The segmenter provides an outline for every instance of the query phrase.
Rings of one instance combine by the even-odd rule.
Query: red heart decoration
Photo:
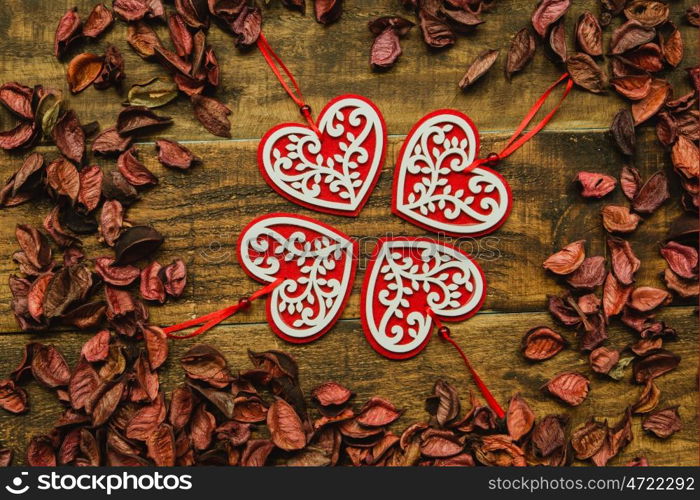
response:
[[[486,296],[486,281],[480,266],[466,253],[458,248],[426,238],[397,237],[380,239],[368,265],[363,285],[361,301],[361,317],[366,338],[377,352],[389,358],[404,359],[416,356],[427,344],[433,324],[428,307],[433,315],[445,321],[460,321],[472,316],[480,309]]]
[[[501,175],[488,167],[479,167],[467,169],[478,156],[480,144],[477,129],[467,116],[455,110],[437,110],[423,117],[411,130],[400,151],[394,176],[392,211],[400,217],[418,226],[431,231],[457,236],[480,236],[493,231],[505,222],[511,210],[512,196],[509,185]]]
[[[272,283],[281,277],[285,279],[267,296],[267,318],[274,332],[283,339],[295,343],[311,342],[326,333],[338,319],[350,295],[357,265],[358,244],[347,235],[319,221],[298,215],[285,213],[276,213],[259,217],[250,222],[241,233],[238,243],[238,261],[248,275],[262,283]]]
[[[370,100],[358,95],[343,95],[331,100],[318,116],[317,125],[320,136],[308,126],[297,123],[280,124],[267,132],[260,142],[258,150],[258,166],[267,183],[281,195],[293,202],[312,210],[346,216],[357,216],[366,202],[378,179],[386,151],[386,127],[380,111]]]

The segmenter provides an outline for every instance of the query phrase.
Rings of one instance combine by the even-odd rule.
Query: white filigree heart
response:
[[[463,251],[455,247],[425,238],[396,237],[380,239],[368,265],[363,285],[361,301],[361,317],[366,338],[377,352],[385,356],[396,359],[405,359],[418,354],[428,342],[433,324],[430,313],[446,321],[458,321],[468,318],[479,310],[486,296],[486,282],[481,268]]]
[[[281,124],[268,131],[260,142],[258,150],[258,166],[267,183],[280,194],[291,201],[313,210],[340,215],[355,216],[361,211],[378,179],[383,162],[386,148],[386,128],[380,112],[372,102],[362,96],[347,95],[336,98],[329,102],[319,115],[317,124],[320,136],[308,126],[294,123]]]
[[[281,278],[285,279],[271,291],[267,299],[267,311],[268,321],[277,335],[288,341],[297,343],[308,342],[321,336],[331,328],[340,315],[350,294],[357,264],[358,244],[347,235],[317,220],[293,214],[278,213],[257,217],[242,231],[238,243],[239,263],[251,277],[263,283],[271,283]]]
[[[394,175],[393,200],[392,212],[408,221],[430,231],[457,236],[479,236],[493,231],[503,224],[509,215],[512,203],[510,187],[501,175],[487,167],[468,168],[479,154],[479,139],[478,132],[468,116],[454,110],[438,110],[423,117],[413,128],[402,146]]]

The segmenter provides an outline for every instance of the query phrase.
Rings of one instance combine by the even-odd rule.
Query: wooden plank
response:
[[[302,387],[307,395],[312,388],[325,381],[336,380],[358,393],[353,403],[358,408],[373,394],[385,397],[407,412],[392,428],[398,433],[412,422],[425,420],[427,416],[423,408],[423,398],[429,394],[436,379],[443,377],[456,385],[468,410],[468,390],[477,390],[467,376],[455,351],[447,344],[433,339],[422,354],[413,359],[400,362],[384,359],[374,352],[364,338],[358,321],[342,321],[322,339],[307,345],[290,345],[275,337],[266,325],[221,326],[197,340],[171,341],[171,353],[161,375],[161,386],[168,392],[184,379],[178,360],[185,350],[199,341],[218,346],[234,370],[243,370],[250,366],[246,353],[247,347],[256,350],[278,349],[291,353],[299,362]],[[465,349],[497,399],[504,405],[517,390],[529,401],[538,417],[553,413],[565,413],[570,417],[569,431],[590,417],[608,418],[613,423],[628,405],[636,401],[640,388],[629,383],[630,367],[622,381],[592,375],[586,358],[572,349],[565,350],[552,359],[537,365],[526,363],[519,353],[519,342],[523,333],[533,326],[553,323],[545,313],[520,313],[516,314],[481,314],[452,328],[453,336]],[[662,393],[660,408],[679,404],[684,429],[666,441],[650,437],[642,431],[639,417],[634,417],[634,441],[610,464],[621,465],[637,456],[647,456],[651,465],[698,465],[697,396],[696,388],[697,360],[697,324],[691,307],[666,309],[662,318],[680,331],[679,341],[667,344],[669,349],[683,356],[681,367],[657,380]],[[21,458],[26,442],[33,434],[49,431],[61,411],[54,394],[33,383],[25,384],[33,407],[27,415],[17,417],[0,411],[0,444],[14,448]],[[0,336],[0,361],[5,375],[18,363],[24,342],[32,340],[57,345],[71,364],[75,362],[81,345],[89,338],[89,334],[54,333],[40,337],[30,335]],[[566,408],[540,392],[540,387],[551,377],[563,370],[577,370],[592,376],[591,393],[582,405],[576,408]],[[620,349],[633,340],[628,330],[614,325],[611,331],[610,345]],[[561,331],[576,346],[572,332]]]
[[[484,14],[485,23],[469,36],[461,36],[453,49],[435,52],[427,49],[416,26],[402,43],[404,54],[395,68],[384,74],[371,73],[367,57],[372,38],[366,26],[368,21],[381,15],[398,14],[413,18],[410,12],[402,10],[396,0],[355,0],[346,4],[341,22],[325,28],[314,21],[309,7],[307,17],[288,11],[276,2],[265,11],[264,29],[271,43],[296,75],[312,108],[319,111],[328,100],[340,94],[353,93],[364,95],[375,101],[384,114],[390,134],[405,134],[418,119],[431,110],[444,107],[453,107],[467,112],[482,130],[512,130],[535,100],[563,71],[547,58],[541,44],[532,64],[509,84],[502,72],[511,35],[529,23],[535,1],[499,0],[491,12]],[[143,62],[125,42],[126,25],[118,20],[107,35],[96,42],[75,44],[62,62],[52,55],[54,31],[60,17],[67,8],[77,6],[82,16],[86,16],[95,2],[88,0],[11,0],[0,4],[0,34],[3,40],[0,61],[0,82],[17,81],[29,85],[42,84],[62,89],[66,92],[65,67],[72,56],[82,51],[103,52],[109,42],[116,45],[125,55],[127,78],[121,91],[90,89],[68,100],[84,123],[97,119],[104,127],[112,126],[130,85],[165,73],[157,63]],[[233,110],[232,133],[235,138],[256,138],[278,122],[300,120],[298,112],[256,50],[243,54],[233,47],[233,37],[212,25],[209,39],[222,66],[222,84],[216,95]],[[613,92],[601,97],[577,89],[549,129],[594,128],[607,127],[613,114],[625,102]],[[179,139],[214,139],[194,119],[186,99],[181,97],[160,111],[175,118],[175,125],[157,134]],[[462,93],[456,86],[470,61],[487,48],[502,50],[496,67],[467,93]],[[690,66],[697,58],[696,32],[681,20],[685,10],[693,0],[671,3],[672,20],[682,28],[687,53],[681,67]],[[587,9],[598,13],[597,0],[576,1],[566,17],[569,34],[569,47],[573,49],[572,28],[579,14]],[[674,71],[670,77],[678,96],[689,90],[685,71]],[[3,111],[0,115],[0,130],[8,129],[14,120]],[[165,44],[169,43],[166,27],[160,24],[158,31]]]
[[[184,173],[163,168],[156,160],[153,145],[141,145],[141,159],[161,178],[161,184],[143,195],[143,199],[127,210],[130,221],[151,224],[166,235],[166,244],[156,257],[163,263],[180,256],[189,266],[188,285],[183,299],[151,309],[155,322],[168,323],[225,306],[259,287],[236,263],[235,247],[240,229],[257,215],[278,211],[302,213],[329,223],[360,240],[361,252],[360,268],[350,302],[344,313],[344,318],[357,318],[359,295],[364,265],[378,237],[389,235],[431,235],[390,213],[393,163],[401,143],[401,138],[392,138],[387,161],[378,184],[360,218],[351,218],[325,215],[300,208],[274,193],[261,177],[255,163],[256,141],[236,141],[190,144],[194,152],[204,159],[204,164]],[[561,286],[541,269],[541,263],[551,253],[571,241],[587,239],[589,255],[605,253],[604,233],[599,218],[599,209],[607,203],[627,204],[619,189],[603,200],[584,200],[571,180],[579,170],[594,170],[618,176],[621,161],[606,134],[598,132],[546,132],[539,135],[498,167],[513,188],[515,202],[511,217],[499,231],[483,238],[450,240],[474,255],[485,271],[490,286],[485,309],[503,311],[544,310],[545,294],[561,292]],[[638,276],[639,284],[663,286],[658,274],[666,265],[658,252],[657,242],[663,239],[671,221],[679,214],[676,175],[670,173],[675,192],[674,199],[643,223],[630,239],[643,264]],[[17,246],[14,236],[14,225],[19,222],[39,225],[51,207],[46,203],[30,202],[22,206],[0,211],[0,273],[4,282],[17,268],[10,258]],[[638,165],[645,177],[669,162],[649,132],[639,148]],[[0,331],[16,331],[16,325],[9,311],[10,291],[4,285],[0,287]],[[85,238],[87,254],[94,257],[112,252],[92,236]],[[482,151],[499,150],[507,136],[501,134],[486,134]],[[264,321],[262,308],[254,308],[246,314],[236,317],[236,321]],[[20,159],[0,169],[3,177],[8,177]],[[100,160],[105,169],[111,168],[111,160]]]

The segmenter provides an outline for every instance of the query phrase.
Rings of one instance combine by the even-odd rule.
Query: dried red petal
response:
[[[185,169],[190,168],[193,164],[202,161],[197,157],[191,151],[175,141],[164,139],[159,139],[154,143],[158,152],[158,159],[163,165],[174,168]]]
[[[158,327],[151,325],[143,329],[144,341],[145,341],[148,354],[148,359],[151,367],[154,371],[161,366],[166,361],[168,354],[168,342],[164,332]]]
[[[88,362],[95,362],[104,361],[107,357],[109,353],[110,333],[108,330],[102,330],[84,344],[81,350],[81,354]]]
[[[93,83],[102,71],[104,61],[102,57],[91,53],[81,53],[74,57],[70,62],[67,69],[67,77],[69,88],[72,93],[79,93]]]
[[[678,412],[678,406],[674,406],[657,411],[648,415],[642,422],[642,427],[645,431],[650,432],[662,439],[666,439],[682,429],[682,424],[680,416]]]
[[[382,398],[376,397],[372,397],[365,404],[360,411],[356,420],[358,424],[369,427],[380,427],[388,425],[400,417],[403,411],[398,409],[390,402]]]
[[[603,225],[608,232],[613,233],[629,233],[634,231],[642,220],[640,216],[630,211],[629,207],[625,206],[606,205],[602,208],[601,213]]]
[[[228,364],[219,351],[214,348],[207,345],[199,344],[189,349],[181,358],[181,364],[188,377],[197,380],[201,380],[215,387],[222,388],[229,384],[231,379]]]
[[[670,302],[671,298],[670,294],[663,290],[657,288],[646,286],[634,288],[629,298],[629,305],[638,311],[643,312],[647,312]]]
[[[162,47],[160,39],[154,30],[146,23],[142,21],[134,23],[129,23],[127,34],[127,41],[131,46],[142,58],[146,59],[154,56],[156,52],[156,47]]]
[[[584,401],[588,394],[590,382],[587,377],[577,372],[564,372],[557,375],[551,379],[545,384],[544,389],[552,395],[571,406],[578,406]]]
[[[567,57],[566,64],[567,70],[574,82],[581,87],[593,93],[601,93],[605,91],[609,84],[608,77],[604,70],[586,53],[575,53]]]
[[[29,120],[34,120],[34,112],[32,106],[32,101],[34,94],[33,89],[15,82],[10,82],[0,86],[0,102],[10,111],[22,119]]]
[[[326,25],[330,24],[338,20],[342,13],[342,0],[314,0],[314,9],[316,20],[320,23]]]
[[[56,145],[63,155],[74,163],[80,166],[85,150],[85,133],[74,111],[70,110],[62,115],[57,122],[52,131],[52,136]]]
[[[281,398],[276,398],[267,413],[267,423],[273,443],[278,447],[287,451],[299,450],[305,447],[307,442],[302,423],[298,415],[292,406]]]
[[[154,185],[158,185],[158,178],[144,165],[136,157],[137,149],[132,147],[119,156],[117,162],[117,167],[119,171],[129,183],[135,186]]]
[[[37,137],[37,129],[34,121],[25,121],[19,123],[16,127],[10,130],[0,132],[0,149],[10,150],[26,146]]]
[[[654,28],[643,26],[639,21],[633,20],[628,20],[613,32],[611,43],[611,54],[621,54],[653,40],[656,34]]]
[[[113,22],[113,16],[111,11],[103,4],[97,4],[91,11],[82,28],[82,32],[84,36],[92,38],[98,38]]]
[[[602,29],[598,20],[595,16],[587,11],[579,17],[575,29],[577,45],[579,49],[591,56],[601,56],[603,53],[602,38]]]
[[[664,202],[670,198],[667,175],[662,171],[658,171],[649,178],[640,189],[636,196],[632,202],[632,209],[643,214],[650,214],[660,207]]]
[[[72,8],[67,11],[59,21],[55,34],[54,41],[54,56],[59,57],[69,44],[80,36],[79,32],[81,25],[81,21],[77,13],[77,8]]]
[[[129,106],[120,111],[117,121],[116,130],[121,135],[128,135],[146,128],[158,126],[168,125],[172,123],[172,118],[158,115],[148,108],[144,106]]]
[[[641,263],[634,253],[629,242],[620,238],[609,236],[607,239],[607,243],[611,256],[611,264],[613,272],[619,281],[624,285],[628,285],[634,282],[634,275],[639,268]]]
[[[505,72],[506,72],[506,77],[510,80],[513,74],[522,70],[531,61],[534,56],[536,46],[536,42],[534,37],[528,28],[524,28],[515,34],[512,40],[507,56]]]
[[[577,174],[576,181],[578,181],[583,189],[582,188],[581,196],[586,197],[601,198],[611,192],[616,187],[616,179],[613,177],[599,173],[587,172],[582,171]]]
[[[635,361],[633,368],[633,374],[634,380],[638,383],[646,383],[648,380],[657,378],[675,369],[679,365],[681,357],[669,351],[663,349],[651,353],[646,356]]]
[[[556,274],[565,275],[572,273],[582,264],[585,258],[585,247],[584,249],[585,240],[579,240],[565,246],[563,249],[547,258],[543,263],[543,267]]]
[[[9,412],[15,414],[19,414],[23,413],[29,409],[28,396],[25,390],[15,384],[15,382],[9,379],[0,380],[0,407]]]
[[[149,6],[145,0],[114,0],[112,5],[114,12],[124,20],[129,22],[136,21],[143,19],[150,10]]]
[[[140,292],[142,298],[146,300],[155,301],[162,303],[165,301],[165,287],[159,275],[161,269],[161,265],[157,261],[153,261],[141,271]]]
[[[552,358],[562,350],[568,343],[561,335],[550,328],[545,326],[539,326],[528,331],[524,336],[521,342],[521,351],[526,359],[533,361],[540,361]]]
[[[548,28],[566,13],[570,5],[570,0],[540,0],[532,15],[532,24],[536,32],[542,37],[546,35]]]
[[[530,407],[520,394],[516,393],[510,400],[508,409],[506,415],[507,426],[508,432],[513,441],[518,441],[523,437],[529,433],[533,426],[535,421],[535,416]]]
[[[109,246],[114,246],[121,233],[123,225],[123,208],[120,202],[116,200],[109,200],[104,202],[100,217],[99,231],[105,243]]]

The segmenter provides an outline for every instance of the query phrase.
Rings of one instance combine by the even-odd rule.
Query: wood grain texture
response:
[[[486,22],[469,36],[460,36],[455,46],[448,50],[432,51],[425,46],[417,26],[401,41],[404,53],[396,67],[383,75],[369,71],[369,48],[372,38],[367,26],[368,21],[382,15],[399,14],[414,20],[414,14],[401,8],[399,0],[347,0],[340,22],[325,28],[314,21],[309,3],[307,16],[284,9],[277,1],[264,11],[264,30],[270,42],[296,76],[310,105],[319,111],[330,98],[347,93],[361,94],[375,101],[386,118],[389,134],[404,134],[429,110],[452,106],[467,113],[482,130],[512,130],[534,101],[564,70],[547,59],[542,43],[538,48],[535,60],[509,84],[502,73],[511,36],[529,23],[535,1],[499,0],[494,9],[483,16]],[[60,62],[52,54],[54,31],[60,16],[70,7],[77,6],[80,14],[86,17],[95,2],[91,0],[6,0],[0,4],[0,36],[4,43],[0,60],[0,81],[18,81],[27,85],[42,84],[65,89],[65,69],[72,56],[83,51],[102,53],[109,43],[116,45],[125,56],[127,77],[122,91],[89,89],[69,100],[84,122],[99,120],[105,127],[113,123],[130,85],[166,73],[156,62],[145,62],[132,51],[126,42],[126,24],[118,20],[105,36],[95,42],[74,45]],[[233,36],[212,25],[208,39],[215,50],[222,69],[222,84],[216,96],[232,109],[233,138],[257,138],[278,122],[299,120],[298,112],[256,50],[241,53],[233,47]],[[549,128],[562,130],[607,127],[613,114],[625,102],[613,92],[603,96],[577,91],[576,106],[566,105]],[[175,118],[175,125],[166,130],[165,135],[180,140],[219,140],[206,132],[193,118],[187,99],[181,97],[161,110]],[[486,48],[502,50],[494,69],[465,94],[457,86],[468,64]],[[567,16],[569,47],[573,50],[572,28],[580,13],[587,9],[598,12],[596,0],[575,2]],[[680,67],[690,66],[697,57],[696,32],[685,28],[686,56]],[[684,71],[677,71],[671,75],[677,95],[683,95],[688,89]],[[680,25],[683,13],[693,0],[672,2],[672,19]],[[167,29],[162,24],[157,30],[164,43],[169,43]],[[0,126],[7,129],[12,119],[3,113]],[[612,30],[606,31],[606,47]]]
[[[528,24],[534,1],[499,0],[478,29],[445,52],[427,51],[416,27],[402,43],[404,53],[396,67],[386,74],[372,74],[368,66],[369,33],[365,23],[376,16],[403,13],[397,0],[348,0],[341,22],[327,28],[277,5],[265,10],[265,33],[298,78],[312,107],[319,110],[327,100],[341,93],[358,93],[373,99],[383,112],[391,139],[380,181],[359,218],[352,219],[314,213],[287,202],[271,190],[258,173],[255,154],[259,137],[275,123],[299,120],[298,113],[256,51],[242,54],[233,47],[232,37],[213,25],[210,38],[222,67],[222,85],[216,95],[233,109],[231,141],[210,136],[192,117],[188,101],[181,97],[158,112],[175,117],[174,126],[139,138],[140,159],[160,177],[160,185],[146,192],[126,214],[131,221],[152,224],[167,237],[156,258],[164,264],[179,256],[188,263],[188,286],[182,299],[149,309],[154,323],[168,325],[227,305],[259,287],[235,263],[235,244],[240,229],[256,215],[286,210],[318,218],[359,239],[363,258],[370,254],[378,236],[429,234],[390,214],[393,163],[406,133],[423,114],[440,107],[453,107],[468,113],[482,132],[482,152],[498,151],[531,104],[562,71],[545,57],[541,45],[533,63],[509,84],[501,74],[510,35]],[[571,348],[541,365],[526,364],[517,351],[522,333],[539,324],[555,326],[545,310],[546,294],[563,292],[562,283],[541,269],[542,259],[570,241],[586,238],[588,255],[606,253],[599,212],[606,203],[627,204],[619,189],[603,200],[582,200],[572,180],[579,169],[617,175],[623,160],[614,150],[606,130],[615,111],[627,104],[612,92],[599,97],[576,89],[548,128],[497,168],[512,185],[515,202],[510,220],[492,236],[456,242],[478,258],[490,285],[483,312],[452,328],[455,337],[465,348],[502,404],[517,390],[532,402],[538,416],[553,412],[569,414],[572,428],[593,415],[615,420],[637,396],[639,387],[594,376],[590,397],[578,409],[567,409],[542,394],[538,389],[550,376],[571,367],[590,374],[587,359]],[[321,340],[301,347],[278,340],[266,325],[262,306],[235,316],[202,339],[221,348],[235,369],[247,367],[246,350],[284,349],[299,359],[304,390],[333,378],[357,391],[356,406],[378,393],[407,410],[395,429],[425,418],[422,400],[440,375],[457,383],[466,402],[467,389],[473,389],[453,349],[435,339],[419,357],[405,362],[390,362],[373,352],[361,333],[358,307],[363,265],[362,260],[351,298],[339,324]],[[66,90],[65,67],[71,56],[83,50],[100,52],[112,42],[125,54],[127,79],[122,91],[90,89],[68,100],[83,122],[98,120],[104,129],[114,123],[129,85],[164,73],[156,63],[143,62],[125,43],[126,26],[120,20],[102,40],[76,45],[64,60],[58,62],[51,53],[56,22],[67,8],[76,5],[84,16],[95,2],[87,0],[10,0],[0,3],[0,80],[54,86]],[[684,357],[679,369],[659,380],[663,405],[680,404],[684,429],[664,443],[641,432],[640,419],[635,417],[635,439],[613,465],[645,454],[653,465],[698,465],[697,407],[698,323],[690,303],[677,300],[661,314],[681,335],[669,348]],[[17,247],[13,229],[18,222],[39,225],[51,206],[43,200],[0,212],[0,377],[13,369],[27,340],[57,344],[72,364],[88,333],[57,330],[46,334],[19,333],[9,308],[8,275],[18,272],[10,257]],[[644,264],[637,276],[639,285],[663,286],[658,273],[665,267],[657,249],[671,221],[679,215],[677,180],[650,127],[641,128],[636,163],[645,177],[662,168],[670,174],[674,197],[628,238]],[[49,429],[60,411],[54,395],[32,383],[28,385],[33,409],[22,418],[0,413],[0,445],[9,445],[21,455],[28,437]],[[152,140],[159,136],[181,140],[205,161],[187,173],[165,169],[156,160]],[[503,50],[496,67],[469,91],[462,94],[456,85],[468,63],[487,47]],[[681,67],[697,64],[697,32],[679,19],[692,0],[672,2],[672,18],[682,29],[687,51]],[[183,377],[176,360],[193,341],[173,343],[171,359],[161,372],[166,390],[173,388]],[[21,164],[23,153],[0,154],[0,178],[5,179]],[[576,2],[567,16],[569,31],[583,9],[597,10],[595,0]],[[620,349],[633,340],[627,329],[613,326],[610,344]],[[85,239],[87,255],[94,257],[111,252],[91,236]],[[683,70],[670,75],[677,96],[689,89]],[[9,128],[14,120],[2,109],[0,129]],[[106,170],[114,168],[114,160],[96,160]],[[41,146],[49,159],[57,154],[53,146]],[[162,40],[168,40],[164,26],[158,27]],[[573,341],[573,333],[560,330]]]
[[[468,410],[468,391],[477,389],[468,378],[456,352],[447,344],[434,337],[420,356],[404,362],[389,361],[371,350],[363,335],[359,320],[340,321],[329,334],[314,343],[300,346],[287,344],[273,335],[266,325],[228,325],[218,327],[201,340],[219,347],[234,371],[248,369],[247,347],[255,350],[280,349],[292,354],[299,361],[301,385],[306,394],[322,381],[338,380],[357,393],[353,404],[358,408],[371,396],[378,395],[389,399],[406,413],[391,427],[398,433],[411,423],[427,419],[422,403],[437,379],[443,377],[456,385]],[[531,403],[538,418],[550,413],[563,413],[570,417],[570,430],[592,416],[616,421],[628,405],[636,401],[641,387],[630,384],[631,368],[626,369],[624,380],[618,381],[592,375],[586,359],[575,350],[576,340],[573,334],[555,326],[574,345],[545,363],[527,364],[518,352],[521,335],[534,325],[545,324],[554,326],[547,313],[519,313],[515,314],[479,314],[467,322],[452,327],[452,335],[467,351],[495,397],[504,405],[517,390]],[[657,381],[662,393],[660,408],[679,404],[684,429],[666,442],[646,435],[641,429],[640,418],[634,417],[634,440],[611,464],[622,464],[637,456],[646,455],[652,465],[697,464],[698,452],[696,379],[690,375],[697,371],[697,340],[693,334],[695,322],[691,307],[669,308],[662,317],[680,330],[680,340],[667,346],[683,357],[680,367]],[[1,441],[21,452],[23,443],[34,434],[48,431],[60,414],[60,406],[53,394],[33,383],[27,385],[33,409],[23,418],[0,413]],[[41,337],[30,335],[0,336],[0,364],[10,370],[20,358],[23,344],[31,339],[58,346],[72,365],[77,359],[78,347],[90,337],[85,333],[55,333]],[[564,407],[538,389],[552,376],[564,370],[578,370],[592,377],[590,396],[577,408]],[[184,376],[178,361],[181,355],[200,340],[171,342],[170,358],[161,370],[161,385],[167,392],[183,381]],[[611,331],[610,345],[621,348],[634,339],[625,328],[614,327]]]

